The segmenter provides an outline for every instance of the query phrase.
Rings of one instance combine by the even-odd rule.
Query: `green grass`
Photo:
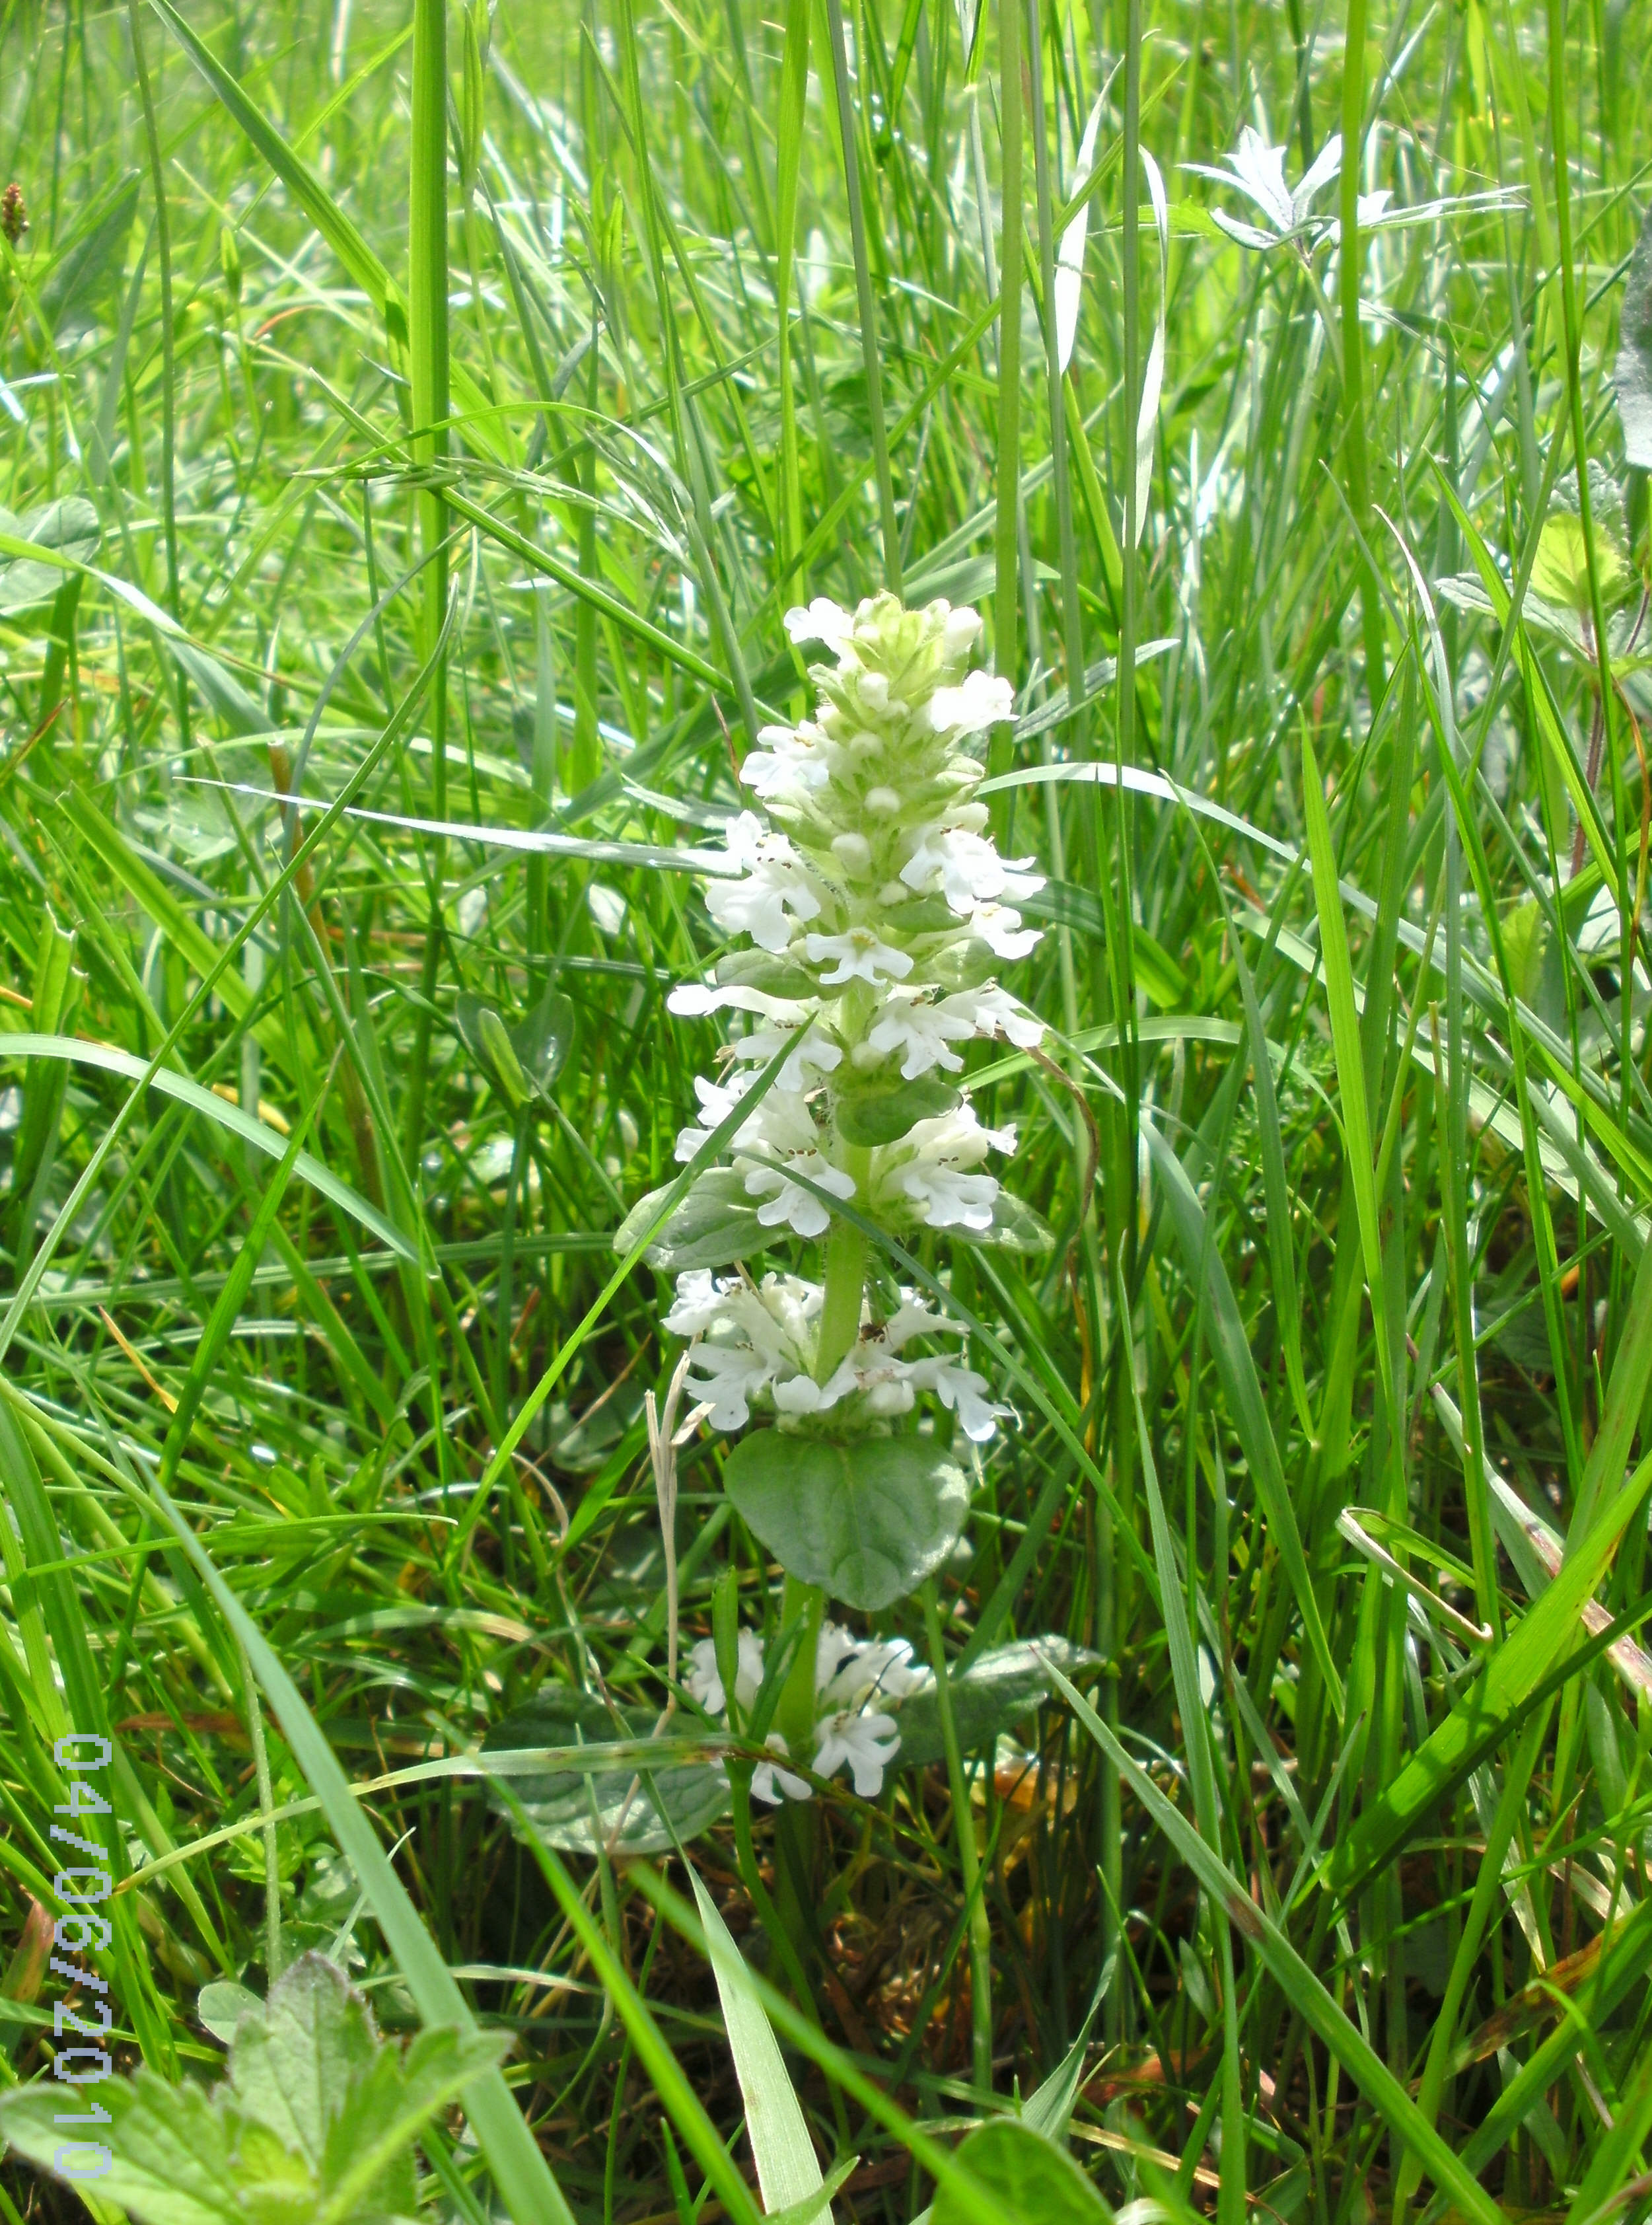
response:
[[[1643,2215],[1652,2144],[1652,1991],[1648,1524],[1652,1085],[1645,1034],[1649,687],[1624,637],[1644,594],[1646,479],[1627,472],[1611,380],[1624,274],[1652,178],[1645,41],[1636,9],[1127,0],[1096,10],[693,0],[524,5],[62,10],[14,0],[0,17],[0,180],[19,182],[30,223],[0,270],[0,1030],[1,1201],[0,1906],[9,1955],[52,1882],[56,1736],[113,1727],[117,1867],[168,1866],[117,1899],[120,2045],[172,2076],[213,2074],[199,1987],[267,1981],[270,1864],[288,1947],[339,1937],[388,2024],[503,2020],[517,2036],[504,2072],[427,2148],[449,2215],[573,2217],[621,2225],[743,2208],[742,2106],[681,1861],[535,1858],[462,1755],[542,1689],[577,1684],[652,1722],[667,1700],[665,1579],[642,1400],[676,1366],[651,1271],[615,1277],[610,1237],[671,1157],[716,1038],[663,1002],[718,946],[679,851],[721,823],[754,728],[807,700],[782,613],[814,593],[976,602],[1022,717],[991,739],[997,834],[1052,875],[1022,992],[1055,1030],[1050,1064],[977,1052],[980,1110],[1022,1125],[1016,1186],[1057,1231],[1048,1258],[926,1251],[1020,1425],[988,1455],[963,1559],[883,1621],[954,1669],[1013,1635],[1060,1634],[1100,1657],[1018,1729],[1029,1774],[963,1756],[821,1798],[820,1968],[774,2012],[821,2159],[857,2156],[837,2213],[906,2225],[927,2203],[951,2130],[1033,2090],[1090,2025],[1072,2149],[1107,2201],[1330,2225],[1433,2215]],[[680,1457],[682,1634],[710,1632],[715,1588],[773,1635],[782,1588],[721,1493],[722,1442],[700,1434]],[[1333,130],[1364,144],[1313,206],[1357,250],[1246,248],[1212,221],[1260,212],[1206,177],[1253,124],[1295,182]],[[553,986],[576,1023],[550,1106],[513,1109],[459,1025],[464,995],[519,1021]],[[715,1825],[693,1858],[752,1964],[787,1993],[750,1887],[773,1880],[774,1825]],[[1104,99],[1075,349],[1064,373],[1046,320],[1086,119]],[[71,498],[97,513],[71,567],[19,588],[17,522]],[[1375,231],[1360,195],[1503,197]],[[0,2214],[67,2218],[77,2200],[12,2161]],[[1162,298],[1167,357],[1137,518],[1138,406]],[[3,2026],[12,2076],[49,2062],[35,2011]],[[22,1949],[0,1992],[52,2004]],[[560,837],[535,855],[487,844],[503,828]],[[1171,203],[1162,260],[1145,156]]]

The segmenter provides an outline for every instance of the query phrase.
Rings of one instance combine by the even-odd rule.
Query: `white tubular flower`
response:
[[[1029,870],[1036,862],[1031,858],[1002,860],[993,842],[974,831],[959,827],[934,825],[920,829],[913,855],[902,869],[901,878],[910,888],[921,894],[939,875],[942,892],[952,910],[966,916],[977,904],[1007,896],[1029,897],[1045,886],[1044,877]]]
[[[686,983],[673,988],[667,999],[667,1010],[678,1017],[704,1017],[725,1009],[745,1011],[787,1026],[798,1025],[816,1009],[813,1003],[785,998],[747,986]]]
[[[732,1111],[756,1078],[750,1074],[736,1073],[726,1086],[697,1076],[693,1086],[700,1104],[697,1125],[680,1131],[674,1147],[674,1157],[682,1163],[692,1159],[706,1140],[706,1133],[718,1126]],[[754,1123],[749,1123],[735,1135],[737,1144]]]
[[[745,812],[728,822],[725,834],[730,859],[750,869],[741,881],[715,880],[706,891],[706,908],[718,925],[727,934],[747,933],[763,949],[775,954],[785,952],[792,941],[794,922],[806,922],[820,915],[821,902],[788,837],[769,831],[754,813]]]
[[[744,1173],[747,1195],[765,1201],[758,1207],[757,1220],[765,1227],[788,1227],[800,1237],[816,1238],[826,1233],[832,1216],[818,1198],[790,1178],[785,1169],[768,1162],[737,1160],[736,1164]],[[845,1201],[855,1195],[855,1182],[847,1173],[834,1168],[813,1151],[791,1155],[785,1165]]]
[[[708,1638],[697,1641],[689,1650],[683,1684],[692,1697],[711,1715],[719,1715],[726,1713],[726,1696],[717,1663],[715,1639]],[[762,1641],[751,1631],[738,1632],[735,1692],[737,1702],[744,1710],[753,1706],[763,1679],[763,1651]]]
[[[826,1411],[860,1389],[859,1379],[851,1360],[845,1360],[824,1385],[816,1384],[810,1374],[801,1372],[783,1381],[776,1381],[773,1388],[773,1401],[777,1411],[794,1417]]]
[[[972,1442],[985,1443],[995,1435],[999,1419],[1010,1417],[1012,1408],[989,1401],[984,1395],[989,1387],[985,1377],[942,1355],[922,1358],[910,1364],[915,1385],[932,1391],[946,1409],[956,1412],[960,1425]]]
[[[816,1700],[825,1700],[840,1668],[845,1660],[852,1660],[859,1652],[859,1643],[851,1632],[828,1619],[822,1622],[817,1639],[815,1672]]]
[[[960,1335],[967,1334],[963,1324],[939,1315],[923,1301],[903,1290],[902,1304],[883,1326],[883,1340],[888,1349],[898,1352],[915,1335],[946,1334]]]
[[[707,1418],[713,1428],[726,1432],[744,1428],[750,1418],[750,1401],[768,1389],[775,1379],[775,1366],[746,1346],[730,1347],[706,1342],[696,1347],[693,1366],[685,1380],[689,1397],[709,1408]]]
[[[842,1048],[816,1030],[798,1044],[782,1067],[775,1089],[790,1093],[805,1092],[813,1086],[807,1070],[812,1068],[818,1076],[830,1075],[843,1061]],[[794,1030],[788,1027],[769,1027],[735,1038],[730,1048],[735,1059],[765,1062],[775,1056]]]
[[[993,1208],[1000,1186],[993,1176],[960,1172],[951,1167],[918,1162],[900,1170],[894,1178],[894,1187],[915,1206],[927,1226],[939,1229],[959,1227],[983,1233],[991,1229],[993,1220]]]
[[[898,1727],[889,1717],[873,1712],[858,1713],[845,1711],[832,1715],[819,1726],[813,1765],[818,1776],[830,1777],[846,1761],[851,1767],[855,1793],[863,1799],[876,1798],[881,1791],[885,1771],[890,1765],[901,1743]]]
[[[810,932],[805,938],[805,953],[811,965],[835,960],[834,970],[821,974],[822,986],[839,986],[857,978],[876,986],[882,978],[899,981],[912,973],[915,962],[910,955],[883,942],[874,929],[858,926],[835,936]]]
[[[784,624],[789,638],[794,645],[814,640],[821,641],[835,652],[846,646],[853,635],[855,620],[838,605],[826,598],[815,598],[807,608],[796,606],[785,612]]]
[[[861,1683],[856,1696],[863,1701],[873,1692],[897,1702],[930,1682],[927,1672],[913,1665],[911,1645],[902,1639],[871,1642],[860,1648],[855,1668]]]
[[[991,1036],[1001,1033],[1016,1049],[1033,1049],[1041,1043],[1045,1031],[1043,1024],[1001,988],[991,987],[966,993],[974,1012],[975,1031],[978,1036]],[[962,1005],[964,997],[947,1000],[949,1004]]]
[[[928,717],[934,733],[957,735],[983,732],[1014,716],[1014,693],[1008,679],[978,670],[968,673],[961,685],[938,687],[929,699]]]
[[[918,992],[895,991],[877,1012],[865,1039],[872,1049],[884,1055],[897,1051],[902,1055],[901,1073],[905,1079],[913,1080],[937,1067],[947,1072],[961,1072],[965,1062],[949,1046],[982,1032],[976,1024],[972,999],[959,996],[939,1003],[927,1000]],[[972,1007],[966,1013],[957,1008],[965,1003]]]
[[[738,769],[741,783],[765,800],[789,806],[801,803],[829,782],[831,767],[820,745],[820,730],[806,723],[796,729],[773,725],[759,730],[757,748],[749,752]]]
[[[971,921],[972,932],[999,958],[1010,962],[1028,956],[1041,938],[1041,930],[1022,928],[1021,915],[1012,908],[997,903],[986,903],[975,910]]]
[[[771,1805],[777,1805],[782,1797],[806,1802],[813,1797],[813,1789],[807,1781],[774,1762],[763,1762],[754,1770],[750,1789],[751,1797]],[[771,1752],[786,1757],[789,1753],[783,1735],[777,1731],[769,1733],[765,1744]]]
[[[693,1270],[680,1274],[677,1281],[675,1303],[663,1322],[668,1333],[691,1339],[704,1333],[720,1315],[725,1285],[718,1283],[709,1270]]]

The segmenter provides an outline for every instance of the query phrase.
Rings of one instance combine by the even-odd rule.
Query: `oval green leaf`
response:
[[[1015,2216],[1045,2225],[1109,2225],[1110,2213],[1099,2195],[1067,2152],[1023,2122],[1003,2117],[979,2127],[959,2146],[956,2158]],[[948,2186],[938,2190],[932,2215],[933,2225],[972,2225],[972,2216]]]
[[[853,1608],[873,1613],[911,1592],[946,1558],[961,1530],[968,1511],[969,1487],[965,1469],[947,1448],[919,1436],[877,1438],[843,1443],[762,1429],[744,1437],[731,1450],[725,1469],[725,1486],[743,1520],[788,1572]]]

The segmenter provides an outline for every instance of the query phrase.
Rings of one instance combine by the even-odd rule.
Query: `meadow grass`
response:
[[[771,1994],[788,2069],[845,2216],[915,2218],[954,2132],[1029,2094],[1081,2042],[1070,2145],[1108,2203],[1288,2220],[1643,2214],[1652,2120],[1646,1433],[1652,1373],[1652,1077],[1647,1068],[1646,476],[1629,469],[1611,373],[1649,166],[1645,25],[1626,0],[1056,4],[694,0],[235,8],[9,4],[0,17],[0,175],[22,189],[0,269],[0,1895],[8,1943],[0,2034],[13,2079],[50,2061],[40,1933],[64,1729],[113,1732],[116,1865],[161,1869],[117,1893],[118,2048],[176,2079],[214,2074],[199,1992],[320,1945],[366,1984],[387,2029],[478,2018],[515,2035],[503,2074],[424,2139],[438,2214],[634,2224],[749,2211],[743,2105],[681,1858],[535,1849],[472,1755],[491,1731],[577,1692],[625,1770],[668,1702],[668,1639],[706,1634],[719,1580],[772,1637],[782,1588],[721,1490],[722,1441],[702,1430],[680,1455],[674,1632],[643,1396],[671,1379],[661,1276],[615,1261],[612,1233],[673,1161],[714,1030],[664,1005],[721,948],[685,858],[731,815],[756,728],[807,701],[782,613],[816,594],[976,603],[1020,714],[991,744],[999,842],[1041,861],[1043,941],[1016,986],[1053,1029],[1047,1057],[974,1053],[979,1109],[1022,1124],[1016,1185],[1055,1232],[1043,1256],[924,1248],[1016,1426],[984,1459],[964,1555],[880,1625],[953,1673],[1018,1635],[1064,1638],[1074,1677],[992,1741],[817,1800],[820,1890],[791,1958],[757,1916],[775,1835],[712,1826],[691,1861]],[[1339,130],[1341,173],[1282,218],[1210,176],[1251,130],[1295,186]],[[477,1037],[478,1010],[554,1013],[543,1093],[516,1102]],[[0,2216],[69,2217],[79,2200],[16,2160],[0,2166]],[[681,1704],[656,1758],[695,1763],[693,1711]]]

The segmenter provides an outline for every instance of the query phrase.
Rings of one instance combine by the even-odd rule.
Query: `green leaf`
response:
[[[1652,210],[1649,206],[1629,265],[1620,313],[1620,345],[1613,375],[1627,461],[1631,466],[1652,472]]]
[[[904,1138],[919,1120],[941,1116],[955,1108],[960,1101],[960,1092],[935,1075],[926,1075],[895,1085],[836,1099],[833,1116],[839,1136],[859,1148],[890,1144]]]
[[[958,2160],[1016,2216],[1045,2225],[1110,2225],[1110,2210],[1098,2193],[1067,2152],[1022,2120],[1003,2117],[979,2127],[958,2149]],[[951,2189],[943,2185],[937,2192],[933,2210],[933,2225],[968,2225],[968,2215]]]
[[[875,1612],[913,1591],[949,1554],[968,1512],[969,1488],[965,1471],[947,1449],[917,1436],[868,1439],[845,1443],[763,1429],[746,1436],[732,1449],[725,1471],[725,1487],[743,1519],[790,1575],[862,1611]]]
[[[96,2093],[111,2121],[96,2128],[111,2160],[97,2190],[145,2225],[356,2225],[412,2215],[417,2199],[412,2144],[433,2116],[497,2061],[507,2042],[503,2034],[426,2030],[406,2052],[380,2038],[367,2001],[324,1956],[311,1953],[297,1961],[274,1987],[268,2003],[243,2006],[231,2045],[228,2080],[210,2093],[191,2082],[174,2087],[146,2068],[130,2081],[103,2081]],[[54,2173],[63,2138],[55,2119],[65,2101],[62,2087],[42,2081],[0,2100],[0,2134],[34,2164]]]
[[[258,1995],[236,1981],[218,1981],[202,1987],[197,1999],[197,2017],[202,2026],[227,2046],[233,2039],[242,2018],[250,2010],[262,2012],[263,2004]]]
[[[644,1255],[648,1264],[667,1273],[727,1265],[764,1246],[771,1233],[759,1220],[756,1205],[747,1196],[741,1176],[732,1169],[712,1168],[702,1175],[680,1206],[663,1224]],[[656,1214],[670,1186],[665,1184],[647,1194],[631,1210],[613,1239],[613,1250],[622,1258],[628,1255]]]
[[[60,341],[70,333],[95,328],[103,303],[122,273],[127,241],[136,212],[139,187],[135,173],[119,183],[105,211],[66,247],[39,291],[41,315]]]
[[[1054,1635],[1034,1641],[1016,1641],[982,1653],[964,1670],[953,1669],[949,1676],[949,1691],[960,1752],[975,1753],[990,1746],[1000,1734],[1009,1731],[1051,1696],[1053,1664],[1071,1676],[1099,1663],[1100,1656]],[[923,1766],[941,1759],[945,1754],[938,1696],[933,1680],[902,1700],[896,1715],[902,1738],[897,1758],[900,1764]]]
[[[711,1761],[665,1762],[661,1765],[640,1785],[635,1754],[616,1762],[594,1756],[589,1767],[549,1767],[541,1774],[512,1777],[510,1800],[494,1796],[495,1811],[516,1819],[525,1816],[538,1841],[558,1850],[591,1855],[601,1848],[628,1854],[658,1853],[696,1836],[725,1811],[729,1787],[720,1766]],[[603,1755],[623,1738],[648,1742],[658,1719],[656,1710],[619,1709],[619,1720],[594,1696],[548,1683],[530,1703],[491,1727],[484,1752],[593,1746]]]
[[[509,1027],[497,1011],[472,992],[462,992],[455,1001],[455,1023],[463,1042],[490,1074],[513,1112],[535,1100],[549,1106],[551,1089],[566,1061],[573,1042],[576,1015],[570,998],[548,987],[524,1019]]]
[[[100,545],[101,528],[96,508],[83,498],[74,497],[55,501],[18,518],[0,509],[0,533],[41,549],[56,550],[76,564],[88,564]],[[57,564],[26,556],[16,556],[0,563],[0,615],[13,615],[53,599],[66,577],[75,576]]]
[[[778,2044],[744,1961],[697,1871],[690,1865],[689,1874],[712,1961],[724,2021],[733,2057],[765,2212],[796,2211],[799,2225],[820,2225],[831,2216],[814,2146]]]

